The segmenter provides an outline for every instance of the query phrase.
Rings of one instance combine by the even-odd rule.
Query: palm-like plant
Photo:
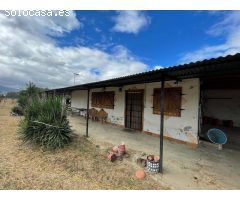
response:
[[[51,149],[62,148],[66,144],[68,144],[71,140],[71,133],[72,133],[66,113],[66,108],[62,106],[61,98],[59,97],[44,98],[40,99],[35,97],[29,103],[25,110],[24,119],[21,123],[20,128],[21,137],[25,143],[29,141],[44,147],[44,148]]]
[[[24,110],[27,105],[28,104],[32,102],[32,99],[38,96],[39,96],[39,95],[42,90],[41,88],[37,87],[34,83],[30,82],[26,84],[26,89],[19,92],[19,96],[18,101],[19,106]]]

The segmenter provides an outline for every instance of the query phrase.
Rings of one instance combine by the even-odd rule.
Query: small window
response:
[[[103,108],[114,109],[114,92],[110,91],[111,92],[92,92],[92,96],[91,105],[92,107]]]
[[[165,91],[164,96],[164,114],[170,116],[175,116],[180,117],[181,115],[181,100],[182,88],[180,87],[175,87],[173,88],[165,88],[164,91]],[[160,114],[160,98],[161,90],[160,88],[156,88],[154,89],[153,100],[153,114]]]

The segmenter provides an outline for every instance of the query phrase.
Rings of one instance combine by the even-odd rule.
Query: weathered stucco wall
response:
[[[182,109],[186,109],[181,111],[181,117],[169,116],[165,116],[164,125],[164,134],[165,136],[179,140],[196,144],[198,143],[198,118],[199,96],[199,92],[200,88],[198,79],[189,79],[185,80],[177,85],[172,81],[166,83],[165,87],[182,87],[182,93],[186,95],[182,95]],[[152,109],[153,95],[152,97],[153,92],[153,88],[158,87],[161,83],[152,83],[147,85],[146,92],[146,102],[144,112],[144,130],[147,131],[159,134],[160,130],[160,119],[159,115],[153,114]]]
[[[187,142],[197,144],[198,142],[198,116],[199,94],[199,79],[188,79],[178,83],[179,84],[174,84],[174,81],[166,82],[165,87],[182,87],[182,93],[185,94],[182,98],[182,109],[186,109],[181,112],[181,117],[173,117],[165,116],[164,135],[168,137]],[[124,126],[125,100],[125,90],[134,89],[144,89],[144,114],[143,131],[159,134],[160,120],[160,115],[153,114],[153,88],[160,88],[160,82],[154,83],[143,84],[124,86],[120,93],[119,88],[113,87],[109,87],[105,88],[105,91],[115,91],[115,104],[114,109],[104,109],[108,114],[108,121],[112,123]],[[77,105],[83,105],[80,107],[86,107],[86,96],[87,94],[85,90],[85,95],[79,91],[77,92],[73,92],[72,97],[72,106]],[[91,90],[91,92],[95,91],[103,91],[99,88]],[[91,93],[90,94],[90,109],[91,107]],[[81,98],[81,93],[83,95]],[[98,110],[100,108],[95,108]]]
[[[72,107],[81,108],[87,108],[87,91],[85,90],[75,90],[77,91],[73,91],[71,95],[71,105]]]
[[[204,115],[210,117],[216,118],[222,120],[233,120],[234,124],[234,126],[240,127],[240,90],[207,90],[204,92],[204,96],[206,99],[205,103],[203,107]],[[225,98],[226,99],[221,99],[221,98]]]

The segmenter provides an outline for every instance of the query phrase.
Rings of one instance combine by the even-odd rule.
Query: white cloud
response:
[[[141,11],[118,11],[118,15],[114,18],[115,24],[115,25],[113,28],[114,31],[119,32],[133,33],[136,34],[144,28],[148,26],[150,23],[150,17],[149,17]]]
[[[160,65],[158,65],[153,68],[154,70],[163,69],[164,67]]]
[[[56,41],[50,36],[62,36],[66,33],[76,29],[81,28],[82,24],[77,19],[74,13],[71,17],[63,17],[59,18],[53,17],[35,17],[31,18],[25,17],[7,17],[0,13],[0,73],[0,85],[18,88],[24,86],[26,82],[31,81],[42,87],[50,87],[48,88],[68,86],[73,84],[73,73],[78,71],[82,75],[77,77],[76,82],[80,84],[88,82],[101,80],[147,70],[147,66],[136,58],[124,47],[120,45],[114,48],[113,53],[108,53],[95,47],[92,48],[83,46],[71,47],[59,47]]]
[[[225,37],[225,41],[223,43],[216,45],[207,45],[195,51],[191,52],[185,53],[181,59],[180,62],[184,63],[189,62],[195,61],[212,58],[213,57],[217,57],[221,56],[232,55],[240,52],[240,11],[229,11],[224,13],[223,18],[222,20],[212,26],[206,33],[214,37],[221,36]]]

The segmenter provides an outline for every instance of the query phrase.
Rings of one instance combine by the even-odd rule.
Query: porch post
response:
[[[86,115],[87,113],[86,118],[86,137],[88,137],[88,132],[89,118],[89,96],[90,90],[88,87],[87,92],[87,111]]]
[[[163,141],[164,125],[164,84],[165,82],[164,77],[162,77],[161,84],[160,106],[160,111],[161,115],[160,120],[160,162],[159,173],[162,173],[163,171]]]

